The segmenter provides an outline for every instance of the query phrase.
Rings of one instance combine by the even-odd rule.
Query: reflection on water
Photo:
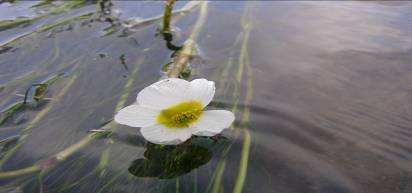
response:
[[[195,52],[199,55],[191,58],[189,79],[205,77],[216,82],[216,97],[209,108],[222,108],[236,112],[237,119],[233,127],[222,134],[229,139],[214,140],[193,138],[193,143],[175,147],[144,144],[135,128],[113,124],[110,120],[118,109],[134,102],[138,91],[159,79],[174,53],[189,37],[199,16],[199,6],[185,6],[187,2],[177,2],[172,23],[172,37],[158,36],[164,4],[160,2],[138,1],[113,1],[101,11],[101,5],[89,1],[57,2],[34,6],[39,2],[18,1],[0,4],[0,102],[1,116],[0,137],[1,152],[0,192],[173,192],[208,193],[229,192],[354,193],[412,193],[412,121],[411,68],[412,54],[412,3],[407,1],[375,2],[349,2],[283,1],[277,2],[213,1],[208,3],[206,23],[201,28]],[[44,102],[27,108],[23,104],[26,91],[31,102]],[[88,131],[111,128],[109,133],[97,133],[97,138]],[[41,86],[46,80],[54,80],[47,87]],[[56,79],[60,73],[65,75]]]

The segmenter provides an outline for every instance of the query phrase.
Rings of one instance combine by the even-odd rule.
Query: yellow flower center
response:
[[[163,110],[160,113],[157,117],[157,123],[165,125],[168,128],[187,128],[191,124],[199,119],[202,113],[202,105],[200,102],[196,101],[186,101],[188,102],[183,102]]]

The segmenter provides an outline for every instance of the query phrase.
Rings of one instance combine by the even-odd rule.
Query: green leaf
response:
[[[165,146],[152,144],[148,144],[147,149],[144,154],[145,159],[138,159],[132,162],[131,166],[129,168],[129,172],[135,176],[140,177],[156,177],[160,179],[168,179],[175,178],[184,174],[188,173],[193,170],[209,162],[212,156],[212,152],[207,149],[207,148],[196,145],[188,144],[184,144],[176,146]]]

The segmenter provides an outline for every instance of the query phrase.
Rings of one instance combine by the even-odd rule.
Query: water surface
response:
[[[35,106],[25,108],[16,113],[0,126],[0,137],[2,141],[1,172],[16,171],[36,165],[43,170],[1,179],[1,192],[128,192],[253,193],[412,193],[412,24],[412,2],[383,2],[249,1],[212,1],[207,4],[207,19],[197,39],[197,54],[191,62],[192,71],[189,79],[202,77],[216,82],[217,92],[210,108],[222,108],[236,112],[236,120],[232,128],[225,131],[220,139],[195,138],[185,147],[155,147],[142,139],[137,129],[114,124],[105,127],[115,128],[113,134],[94,139],[66,157],[60,153],[81,142],[90,130],[100,128],[113,117],[116,109],[134,103],[137,92],[156,81],[162,76],[162,67],[169,62],[173,52],[159,33],[160,21],[127,29],[119,24],[130,19],[137,23],[162,15],[164,3],[160,2],[128,1],[113,1],[108,13],[101,11],[99,5],[88,2],[57,10],[52,9],[69,2],[32,7],[40,2],[19,1],[0,4],[0,17],[1,21],[23,19],[28,21],[0,30],[0,108],[5,109],[24,98],[20,96],[32,85],[63,73],[48,89],[45,97],[50,98]],[[199,8],[194,8],[189,12],[173,18],[173,44],[179,46],[190,36],[199,15]],[[179,2],[174,9],[182,8],[186,2]],[[174,163],[173,167],[164,166],[167,161]],[[57,154],[61,160],[50,159]],[[108,22],[107,17],[115,19]]]

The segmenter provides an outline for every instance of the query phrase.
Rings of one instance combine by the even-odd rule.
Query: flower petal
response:
[[[137,100],[137,104],[146,107],[159,110],[162,110],[181,102],[186,101],[188,96],[186,94],[190,87],[190,83],[186,80],[174,78],[169,78],[167,79],[161,80],[145,88],[138,93]]]
[[[191,100],[195,100],[201,102],[203,106],[204,107],[208,105],[210,103],[214,96],[215,92],[215,84],[213,81],[209,81],[205,79],[195,79],[190,82],[190,93],[187,95],[192,98],[191,99]]]
[[[157,110],[155,110],[137,105],[131,105],[122,109],[115,115],[114,120],[118,123],[134,127],[143,127],[152,125],[156,124],[156,117],[161,113]]]
[[[192,133],[190,128],[180,129],[169,129],[162,125],[159,124],[147,127],[143,127],[140,131],[144,138],[149,141],[156,144],[169,145],[174,145],[179,144],[185,141],[191,137],[191,133]]]
[[[231,125],[235,118],[233,113],[229,111],[223,110],[211,110],[209,111],[204,111],[199,121],[195,123],[192,127],[194,136],[195,135],[202,136],[213,136],[222,132],[223,129],[227,128]]]

